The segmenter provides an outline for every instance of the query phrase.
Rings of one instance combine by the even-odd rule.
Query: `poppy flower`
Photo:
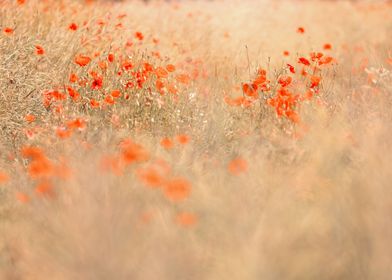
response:
[[[188,135],[184,134],[180,134],[175,137],[175,138],[178,143],[182,145],[185,145],[189,143],[190,141],[190,137]]]
[[[164,148],[168,150],[172,148],[173,148],[173,141],[169,138],[166,137],[164,138],[160,141],[160,145]]]
[[[135,143],[131,140],[127,139],[122,142],[120,146],[121,146],[122,158],[125,164],[130,164],[142,162],[146,161],[149,159],[149,155],[146,149],[139,144]]]
[[[182,178],[172,178],[165,183],[164,188],[164,194],[166,198],[173,202],[179,202],[185,200],[189,195],[191,191],[191,185],[186,179]]]
[[[305,32],[305,31],[304,27],[298,27],[297,29],[297,33],[304,34]]]
[[[74,62],[80,66],[83,67],[89,64],[91,60],[91,58],[87,56],[81,55],[77,55],[75,58]]]
[[[114,90],[111,92],[111,96],[115,98],[117,98],[121,96],[121,91],[119,90]]]
[[[303,57],[301,57],[298,59],[298,63],[302,64],[306,66],[309,66],[310,65],[310,61],[307,59]]]
[[[3,30],[3,32],[7,35],[9,35],[13,33],[14,31],[15,30],[9,27],[5,27]]]
[[[44,55],[45,53],[45,51],[42,46],[38,45],[36,45],[35,48],[35,53],[38,55]]]
[[[8,182],[9,181],[9,177],[8,174],[4,173],[6,172],[0,171],[0,184],[3,184]]]
[[[176,223],[180,225],[185,227],[189,227],[194,226],[197,222],[197,216],[191,213],[187,212],[182,212],[178,214],[177,213],[176,219]]]
[[[173,64],[169,64],[166,66],[166,70],[169,72],[174,72],[176,69],[174,65]]]
[[[99,108],[100,107],[100,103],[94,99],[91,99],[90,102],[91,107],[94,108]]]
[[[136,170],[136,174],[139,180],[145,184],[147,186],[154,188],[159,187],[163,184],[164,180],[161,173],[155,168],[153,167],[148,167],[144,168],[140,168]]]
[[[141,41],[142,39],[143,41],[144,37],[142,33],[140,32],[136,32],[135,35],[136,38]]]
[[[180,83],[185,84],[189,84],[190,80],[190,79],[189,75],[183,74],[178,75],[176,76],[176,80]]]
[[[74,83],[76,83],[78,81],[78,77],[75,73],[71,73],[69,78],[69,82]]]
[[[108,55],[108,61],[112,63],[113,62],[115,58],[114,54],[110,53]]]
[[[71,23],[68,27],[69,30],[76,31],[78,28],[79,27],[75,24],[77,23]]]
[[[167,78],[168,76],[168,72],[162,67],[158,67],[155,71],[156,76],[159,78]]]
[[[248,164],[247,161],[240,157],[237,157],[229,162],[228,167],[229,172],[234,175],[239,175],[242,173],[246,172],[248,168]]]
[[[27,114],[25,117],[25,121],[29,122],[30,123],[34,122],[36,119],[36,117],[35,116],[31,114]]]

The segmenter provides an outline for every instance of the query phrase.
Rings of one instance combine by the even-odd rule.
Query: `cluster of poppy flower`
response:
[[[239,97],[233,98],[225,95],[225,102],[231,106],[251,107],[259,98],[265,99],[267,103],[274,108],[278,117],[285,117],[294,123],[299,123],[300,121],[298,110],[302,101],[308,101],[320,92],[320,84],[322,80],[322,73],[323,67],[331,65],[336,61],[333,57],[320,52],[311,52],[309,57],[299,57],[297,61],[297,66],[287,63],[285,70],[290,74],[281,75],[273,82],[267,78],[267,72],[263,69],[259,69],[255,79],[249,83],[242,83],[242,89],[243,95]],[[323,49],[327,51],[332,49],[332,45],[328,43],[323,46]],[[304,94],[293,92],[297,90],[301,84],[303,86]],[[299,27],[297,32],[301,34],[305,33],[304,27]],[[290,56],[289,52],[285,51],[283,56]],[[301,67],[298,74],[297,68]]]

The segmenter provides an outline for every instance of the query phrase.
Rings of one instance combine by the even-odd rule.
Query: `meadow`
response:
[[[391,279],[392,271],[392,48],[392,4],[382,1],[233,0],[199,1],[152,1],[0,0],[0,279],[21,280],[191,279],[268,280]]]

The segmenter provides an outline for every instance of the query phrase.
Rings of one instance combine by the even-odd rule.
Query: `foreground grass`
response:
[[[0,279],[360,279],[388,279],[391,272],[391,189],[391,96],[391,9],[389,5],[343,2],[229,1],[169,3],[164,2],[86,3],[72,1],[31,1],[23,3],[5,2],[0,4],[0,119],[1,123],[0,200]]]

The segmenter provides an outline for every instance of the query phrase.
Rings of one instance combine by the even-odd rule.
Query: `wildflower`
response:
[[[108,105],[114,105],[115,103],[114,99],[111,95],[107,95],[104,100]]]
[[[122,159],[124,163],[129,165],[130,164],[147,161],[149,159],[149,155],[147,151],[140,145],[135,143],[131,140],[127,139],[122,142],[120,146],[121,146],[121,151]]]
[[[174,72],[176,69],[174,65],[173,64],[169,64],[166,66],[166,70],[169,72]]]
[[[108,61],[112,63],[113,62],[115,58],[114,54],[110,53],[108,55]]]
[[[64,127],[59,127],[55,129],[56,133],[56,134],[59,138],[64,139],[68,138],[72,135],[72,131],[71,130]]]
[[[189,227],[194,226],[197,222],[197,216],[194,215],[194,214],[187,212],[182,212],[178,214],[177,214],[176,218],[176,222],[180,225],[185,227]]]
[[[180,83],[185,84],[189,84],[190,80],[190,77],[188,75],[184,74],[181,74],[176,76],[176,80]]]
[[[160,141],[160,145],[164,148],[168,150],[169,149],[173,148],[173,141],[169,138],[166,137],[164,138]]]
[[[45,51],[42,46],[38,45],[36,45],[35,48],[35,53],[38,55],[44,55],[45,53]]]
[[[121,96],[121,94],[120,90],[114,90],[111,92],[111,96],[115,98],[117,98]]]
[[[136,32],[135,35],[136,38],[141,41],[142,39],[143,41],[144,37],[142,33],[140,32]]]
[[[305,33],[305,29],[302,27],[298,27],[297,29],[297,33],[304,34]]]
[[[174,202],[178,202],[183,200],[187,198],[189,195],[191,191],[191,185],[186,179],[180,178],[172,178],[165,183],[164,188],[164,194],[166,198]]]
[[[94,99],[91,99],[90,102],[90,106],[93,108],[99,108],[100,107],[100,103]]]
[[[86,121],[80,118],[76,118],[76,119],[69,121],[68,121],[66,125],[68,129],[76,129],[83,130],[86,126]]]
[[[168,77],[168,73],[164,68],[160,67],[158,67],[155,71],[156,76],[159,78],[166,78]]]
[[[298,63],[303,64],[306,66],[309,66],[310,64],[309,60],[303,57],[301,57],[298,59]]]
[[[25,121],[29,122],[30,123],[34,122],[36,119],[36,117],[35,116],[31,114],[27,114],[25,117]]]
[[[289,66],[289,71],[294,74],[295,74],[295,70],[294,66],[290,65],[292,64],[287,64],[288,68]]]
[[[136,174],[139,180],[145,184],[147,186],[152,187],[154,188],[159,187],[163,184],[164,180],[164,179],[160,173],[156,168],[152,167],[148,167],[144,168],[140,168],[136,170]]]
[[[14,31],[15,30],[9,27],[5,27],[3,30],[3,32],[7,35],[11,35]]]
[[[21,153],[24,158],[29,158],[33,160],[37,160],[45,158],[45,157],[44,153],[42,149],[34,146],[26,146],[21,149]]]
[[[278,83],[283,87],[285,87],[291,84],[292,80],[292,77],[288,76],[283,76],[279,78]]]
[[[8,182],[9,181],[9,177],[8,174],[4,173],[6,172],[0,171],[0,184],[3,184]]]
[[[313,88],[318,86],[321,80],[321,77],[313,75],[312,77],[311,75],[311,83],[310,88]]]
[[[68,27],[69,30],[76,31],[78,28],[79,27],[75,24],[77,23],[71,23]]]
[[[73,83],[77,82],[78,78],[78,77],[75,73],[71,73],[69,79],[70,82]]]
[[[82,55],[78,55],[77,57],[76,55],[74,62],[80,66],[84,67],[85,66],[90,63],[91,59],[90,57]]]
[[[176,136],[176,140],[179,144],[184,145],[188,144],[190,140],[190,137],[188,135],[184,134],[180,134]]]
[[[76,101],[80,96],[80,94],[75,90],[71,87],[69,86],[67,86],[67,90],[69,95],[73,100],[74,101]]]
[[[228,166],[228,170],[231,174],[235,175],[239,175],[242,173],[246,172],[248,168],[248,164],[247,161],[240,157],[237,157],[229,162]]]

